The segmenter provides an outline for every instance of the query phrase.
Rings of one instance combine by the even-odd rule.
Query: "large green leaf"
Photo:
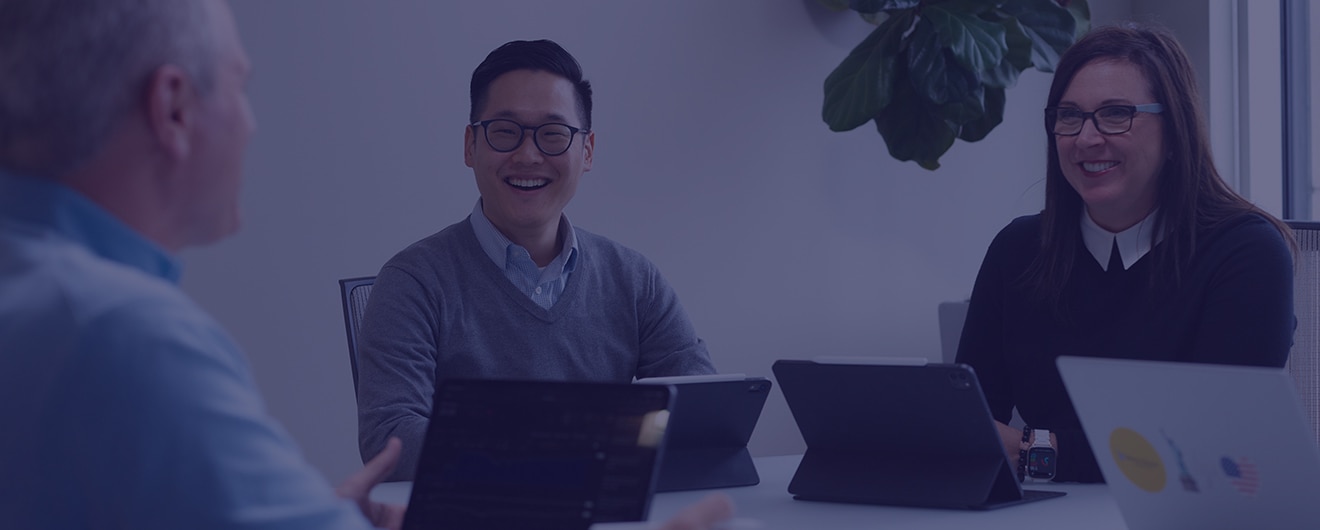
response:
[[[859,13],[860,18],[866,22],[872,25],[878,26],[890,17],[889,12],[879,11],[881,12],[869,13]]]
[[[992,87],[986,87],[984,91],[983,105],[984,111],[979,119],[964,123],[958,137],[965,141],[972,142],[978,141],[984,138],[996,127],[1002,122],[1004,112],[1006,104],[1006,94],[1004,88]]]
[[[893,71],[900,40],[911,19],[911,15],[892,17],[880,25],[860,44],[849,55],[825,80],[822,119],[836,132],[851,130],[872,119],[889,104],[893,88]]]
[[[1032,41],[1022,30],[1020,25],[1015,18],[1006,17],[999,21],[1005,29],[1005,39],[1008,44],[1008,48],[1003,61],[993,68],[982,72],[981,79],[984,84],[991,87],[1008,88],[1014,86],[1021,72],[1026,69],[1032,67]]]
[[[849,9],[850,0],[817,0],[817,3],[833,11],[844,11]]]
[[[971,94],[979,81],[975,72],[968,71],[957,59],[952,52],[941,46],[939,38],[929,19],[921,18],[917,22],[908,40],[907,52],[908,58],[907,63],[911,84],[918,94],[936,105],[963,100]]]
[[[978,86],[968,97],[960,101],[949,102],[939,107],[940,113],[955,131],[959,129],[966,123],[976,121],[981,119],[985,111],[983,100],[984,94],[984,86]]]
[[[982,72],[981,79],[983,84],[988,87],[1007,88],[1014,86],[1020,74],[1021,70],[1012,64],[1011,60],[1006,57],[997,67],[986,71]]]
[[[951,50],[965,68],[975,72],[981,72],[992,68],[1001,63],[1008,48],[1005,38],[1005,31],[1002,25],[982,19],[972,12],[947,10],[939,4],[931,4],[922,9],[922,16],[930,22],[942,46]]]
[[[1090,12],[1087,0],[1072,0],[1067,3],[1066,9],[1072,14],[1075,23],[1074,38],[1074,42],[1078,40],[1090,30]]]
[[[848,7],[863,14],[885,11],[891,11],[903,9],[908,9],[916,7],[921,3],[920,0],[848,0]]]
[[[1000,2],[996,0],[935,0],[927,3],[930,5],[937,5],[942,9],[957,12],[962,12],[979,15],[995,9]]]
[[[1015,84],[1022,71],[1031,67],[1052,72],[1060,55],[1090,28],[1088,0],[1070,0],[1065,8],[1058,5],[1059,0],[817,0],[831,9],[845,4],[879,27],[827,77],[822,117],[834,131],[850,130],[872,119],[893,158],[914,162],[931,171],[940,167],[939,159],[958,138],[971,142],[981,140],[1003,121],[1006,104],[1006,88]]]
[[[1032,63],[1039,71],[1052,72],[1060,56],[1074,41],[1074,32],[1076,24],[1072,13],[1056,4],[1054,0],[1006,0],[1001,7],[1004,12],[1017,18],[1025,35],[1032,40]]]
[[[1033,42],[1016,18],[1008,18],[1002,23],[1006,31],[1005,35],[1008,48],[1006,58],[1019,72],[1033,66],[1032,56],[1033,52]]]
[[[877,129],[885,141],[891,156],[900,161],[915,161],[922,167],[929,170],[939,169],[938,159],[953,145],[956,134],[939,112],[909,87],[898,86],[894,94],[894,103],[886,107],[875,119]],[[903,66],[900,62],[896,69],[902,75]]]

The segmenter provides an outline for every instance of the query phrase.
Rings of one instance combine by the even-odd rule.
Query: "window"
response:
[[[1313,99],[1313,87],[1320,87],[1320,41],[1311,38],[1309,29],[1320,23],[1320,9],[1312,9],[1310,0],[1280,0],[1281,26],[1283,129],[1283,213],[1286,218],[1315,220],[1320,212],[1320,196],[1317,192],[1317,180],[1320,176],[1320,136],[1315,125],[1320,123],[1320,106]]]
[[[1311,39],[1309,28],[1320,22],[1320,8],[1312,9],[1312,0],[1247,1],[1229,0],[1205,3],[1209,23],[1207,103],[1211,138],[1218,168],[1226,181],[1259,207],[1281,218],[1311,220],[1320,219],[1320,133],[1315,126],[1320,120],[1320,99],[1314,98],[1312,87],[1320,87],[1320,39]]]

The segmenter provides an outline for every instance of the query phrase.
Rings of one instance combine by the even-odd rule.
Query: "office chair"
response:
[[[358,371],[356,338],[367,301],[375,280],[375,276],[339,280],[348,345],[348,349],[355,393],[358,386]]]
[[[1292,228],[1298,247],[1294,280],[1294,311],[1297,325],[1287,367],[1296,385],[1317,442],[1320,442],[1320,222],[1288,220],[1287,224]]]

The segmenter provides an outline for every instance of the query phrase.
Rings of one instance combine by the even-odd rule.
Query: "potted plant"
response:
[[[1084,0],[817,0],[831,9],[857,11],[863,18],[877,26],[825,80],[822,117],[832,131],[848,131],[873,120],[890,153],[896,160],[913,161],[930,171],[939,168],[939,159],[958,138],[971,142],[981,140],[1002,121],[1006,101],[1005,90],[1015,84],[1020,73],[1030,67],[1051,73],[1061,53],[1089,29],[1090,9]]]

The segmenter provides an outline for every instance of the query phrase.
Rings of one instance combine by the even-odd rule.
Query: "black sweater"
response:
[[[995,419],[1008,424],[1015,406],[1029,427],[1049,429],[1056,434],[1059,451],[1056,480],[1090,482],[1104,481],[1054,362],[1058,356],[1065,355],[1283,367],[1289,353],[1294,328],[1292,284],[1293,262],[1285,240],[1272,224],[1255,214],[1232,218],[1200,233],[1195,255],[1184,263],[1179,286],[1150,288],[1149,272],[1155,248],[1127,270],[1104,271],[1082,242],[1079,231],[1073,269],[1061,297],[1061,309],[1041,300],[1021,278],[1040,250],[1040,215],[1019,217],[1002,230],[992,242],[976,280],[956,359],[974,367]]]

